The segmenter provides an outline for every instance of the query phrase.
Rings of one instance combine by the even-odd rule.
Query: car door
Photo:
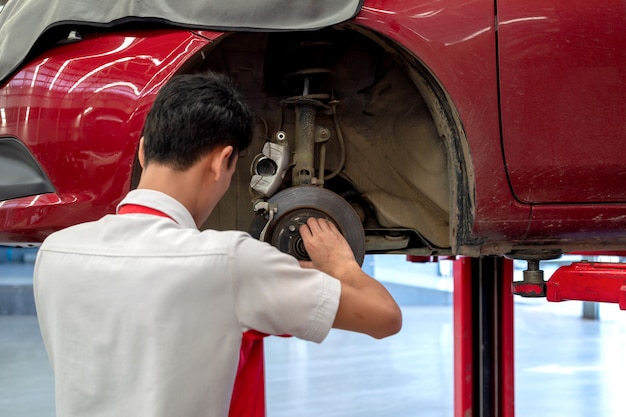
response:
[[[528,203],[561,203],[626,202],[626,163],[626,47],[626,5],[623,0],[606,0],[601,2],[585,0],[497,0],[497,17],[502,138],[506,167],[514,194],[520,201]]]

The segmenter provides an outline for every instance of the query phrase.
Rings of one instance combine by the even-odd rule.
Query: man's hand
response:
[[[335,277],[343,277],[348,273],[356,268],[360,270],[359,266],[355,259],[354,253],[346,240],[337,228],[334,223],[326,219],[310,217],[305,224],[302,225],[299,230],[311,261],[300,261],[301,266],[307,268],[314,268]]]
[[[328,220],[310,217],[300,228],[300,233],[312,262],[300,262],[303,267],[315,268],[340,280],[342,285],[339,306],[333,327],[367,334],[373,337],[380,338],[395,334],[400,330],[402,323],[402,315],[400,309],[387,290],[377,281],[363,272],[356,261],[350,246],[334,224]]]
[[[397,304],[383,285],[362,271],[357,262],[350,246],[334,224],[328,220],[310,217],[300,228],[300,232],[307,251],[312,261],[308,262],[300,261],[303,267],[314,268],[334,277],[341,281],[341,294],[338,308],[333,327],[367,334],[376,338],[381,338],[397,333],[402,325],[402,314]]]

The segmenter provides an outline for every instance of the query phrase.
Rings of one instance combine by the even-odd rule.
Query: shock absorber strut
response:
[[[301,185],[311,185],[315,176],[314,167],[314,142],[315,120],[317,110],[313,104],[308,102],[306,99],[309,94],[310,80],[309,76],[305,76],[303,80],[304,85],[302,99],[299,103],[295,104],[295,112],[296,116],[295,125],[295,163],[292,174],[292,183],[294,186]]]
[[[293,106],[295,112],[294,155],[292,177],[292,186],[313,185],[323,185],[324,172],[319,172],[319,180],[316,176],[314,157],[315,153],[316,131],[316,120],[317,112],[321,110],[330,112],[331,108],[328,104],[331,98],[330,94],[319,91],[320,85],[324,85],[327,76],[330,72],[328,58],[333,55],[328,51],[333,45],[328,42],[311,42],[298,45],[289,54],[292,71],[286,75],[285,84],[298,87],[302,94],[285,99],[282,103]],[[322,167],[325,162],[321,161]]]

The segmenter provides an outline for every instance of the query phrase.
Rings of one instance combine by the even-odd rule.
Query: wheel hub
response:
[[[267,201],[276,209],[272,217],[267,212],[257,213],[250,228],[251,234],[258,239],[263,234],[263,240],[276,247],[283,252],[290,254],[299,260],[310,260],[305,248],[299,229],[310,217],[323,218],[333,222],[348,242],[358,263],[362,265],[365,253],[365,240],[363,228],[360,219],[352,207],[341,197],[327,189],[309,186],[289,188],[278,193]],[[265,229],[265,233],[261,232]]]

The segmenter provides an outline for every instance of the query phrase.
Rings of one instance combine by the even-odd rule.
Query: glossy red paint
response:
[[[95,219],[112,212],[121,198],[129,190],[132,164],[145,116],[160,86],[168,79],[192,56],[208,42],[207,38],[180,30],[151,32],[125,32],[98,36],[88,35],[82,42],[59,46],[30,61],[0,89],[0,107],[3,111],[0,135],[17,137],[26,144],[56,188],[56,194],[28,197],[0,202],[0,228],[6,232],[0,233],[3,242],[39,242],[52,231],[77,223]]]
[[[412,52],[434,76],[449,96],[455,110],[459,115],[467,140],[467,151],[471,156],[471,169],[474,175],[476,208],[473,227],[474,234],[486,237],[490,240],[508,240],[522,236],[527,229],[530,217],[530,206],[519,203],[512,194],[505,169],[500,141],[497,59],[494,5],[492,1],[480,0],[467,1],[463,0],[418,2],[406,0],[390,1],[380,0],[366,2],[362,12],[355,18],[355,22],[373,29],[396,41]]]
[[[563,2],[558,0],[499,0],[498,5],[499,56],[502,123],[506,164],[515,194],[520,201],[531,203],[555,203],[626,202],[624,156],[626,147],[623,136],[626,131],[626,56],[623,52],[626,35],[623,30],[626,14],[622,1],[607,0],[600,4],[583,0]]]

